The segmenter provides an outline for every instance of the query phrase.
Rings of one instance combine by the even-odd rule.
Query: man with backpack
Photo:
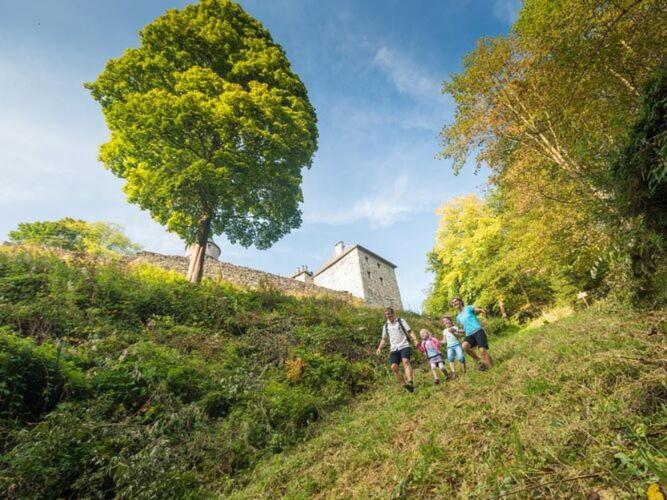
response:
[[[411,351],[408,336],[412,338],[413,343],[416,348],[419,344],[416,336],[408,324],[404,319],[396,317],[393,309],[389,307],[385,309],[386,322],[383,326],[381,340],[376,352],[379,357],[388,337],[390,344],[390,362],[391,368],[394,373],[399,384],[403,386],[408,392],[414,392],[413,375],[413,371],[410,362]],[[399,370],[399,363],[403,364],[405,375],[405,381]]]

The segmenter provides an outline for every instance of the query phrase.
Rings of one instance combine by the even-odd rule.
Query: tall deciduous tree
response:
[[[39,245],[79,252],[86,252],[98,254],[116,253],[121,254],[132,254],[141,248],[127,237],[120,226],[105,222],[90,222],[69,218],[64,218],[56,221],[49,221],[25,223],[20,223],[17,228],[9,233],[9,240],[15,243]]]
[[[481,40],[475,50],[464,59],[464,69],[443,86],[457,104],[455,121],[444,128],[442,157],[453,158],[455,172],[461,168],[470,154],[477,154],[477,161],[491,168],[491,179],[513,219],[523,223],[526,244],[516,248],[521,251],[539,240],[540,245],[532,246],[543,266],[561,268],[554,276],[565,277],[568,282],[583,287],[598,279],[600,269],[607,269],[626,257],[608,249],[621,248],[618,241],[638,241],[634,218],[615,201],[618,191],[610,174],[610,160],[626,142],[630,125],[640,113],[642,86],[663,66],[667,36],[667,2],[663,0],[525,0],[517,21],[508,35]],[[570,259],[564,263],[559,253]]]
[[[116,175],[126,180],[124,188],[129,201],[149,211],[156,220],[194,246],[188,276],[191,281],[199,281],[202,275],[206,244],[211,234],[225,234],[231,242],[267,248],[302,222],[300,212],[302,169],[310,166],[317,144],[316,116],[303,83],[292,70],[283,49],[273,41],[268,31],[236,4],[227,0],[202,0],[182,10],[171,10],[145,27],[140,34],[141,46],[127,50],[123,56],[110,60],[95,82],[86,85],[103,110],[112,138],[101,147],[100,160]]]

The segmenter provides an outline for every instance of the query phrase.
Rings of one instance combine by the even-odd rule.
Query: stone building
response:
[[[313,283],[313,273],[309,271],[307,266],[298,266],[296,273],[292,275],[292,279],[306,283]]]
[[[360,245],[347,246],[341,241],[334,246],[334,255],[314,274],[310,272],[306,266],[300,266],[291,278],[307,283],[312,283],[318,286],[340,291],[346,291],[357,297],[362,299],[369,305],[402,309],[402,303],[395,273],[396,265]]]

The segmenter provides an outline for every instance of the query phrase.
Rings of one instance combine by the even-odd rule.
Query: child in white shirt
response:
[[[443,330],[443,337],[442,342],[447,344],[447,356],[452,373],[452,378],[456,378],[455,365],[454,360],[457,359],[462,365],[462,369],[465,374],[466,370],[466,364],[465,355],[460,341],[460,337],[464,336],[465,332],[454,326],[452,318],[450,316],[446,316],[441,319],[445,327]]]

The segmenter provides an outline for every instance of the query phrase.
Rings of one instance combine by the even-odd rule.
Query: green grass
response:
[[[665,320],[665,312],[637,313],[600,307],[564,317],[564,312],[520,331],[497,320],[487,322],[496,369],[483,373],[474,371],[447,385],[434,387],[421,357],[417,356],[417,393],[407,394],[394,384],[384,357],[374,357],[383,318],[380,311],[329,298],[294,298],[273,290],[248,291],[210,280],[194,286],[177,274],[150,267],[133,267],[84,255],[56,255],[36,249],[0,248],[0,496],[4,498],[126,498],[391,497],[487,498],[503,494],[521,498],[584,496],[593,490],[628,498],[640,496],[652,482],[665,481],[666,398],[664,329],[649,337],[647,325]],[[438,327],[431,318],[405,314],[413,329]]]
[[[230,493],[233,498],[276,496],[295,498],[418,498],[485,498],[505,495],[514,498],[585,497],[593,491],[622,498],[641,497],[652,482],[666,482],[667,408],[667,385],[665,375],[665,335],[646,335],[648,323],[666,319],[664,312],[650,315],[606,308],[594,308],[541,327],[523,330],[508,337],[491,340],[496,369],[486,372],[471,371],[465,376],[442,387],[434,386],[426,369],[417,371],[417,393],[407,395],[392,383],[387,373],[385,385],[322,424],[318,435],[290,451],[266,459],[244,478],[247,485]],[[648,364],[635,358],[663,361]]]
[[[373,355],[383,319],[381,311],[329,297],[290,297],[274,289],[244,290],[210,279],[194,286],[178,274],[149,266],[127,266],[121,262],[78,254],[57,254],[37,248],[0,247],[0,498],[172,498],[214,496],[265,456],[278,454],[309,438],[319,422],[374,387],[383,368]],[[414,329],[435,326],[430,320],[405,313]]]

